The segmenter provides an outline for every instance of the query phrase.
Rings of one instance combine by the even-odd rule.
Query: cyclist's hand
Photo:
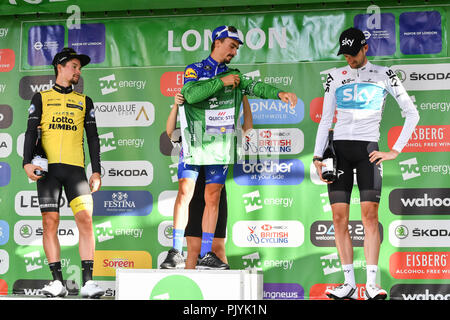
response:
[[[42,170],[44,169],[39,166],[37,166],[30,163],[29,163],[24,166],[24,169],[27,175],[31,180],[36,181],[42,178],[42,176],[38,176],[33,172],[38,169],[38,170]]]
[[[97,172],[93,172],[89,180],[89,185],[92,193],[93,193],[99,190],[101,186],[101,178],[99,173]]]
[[[233,89],[239,86],[240,80],[240,79],[239,75],[235,74],[230,74],[226,76],[221,78],[220,78],[224,84],[224,86],[233,86]]]

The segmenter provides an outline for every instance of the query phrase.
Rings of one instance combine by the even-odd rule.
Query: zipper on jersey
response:
[[[59,163],[62,163],[62,148],[63,138],[64,130],[61,130],[60,139],[59,150],[60,148],[60,156]],[[66,94],[62,93],[59,94],[62,94],[64,98],[63,99],[62,111],[64,111],[66,104]]]

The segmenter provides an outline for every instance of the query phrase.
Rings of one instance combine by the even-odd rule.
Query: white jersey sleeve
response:
[[[396,151],[401,152],[404,147],[407,143],[415,129],[420,117],[416,107],[399,79],[396,75],[391,69],[387,68],[386,74],[388,77],[386,80],[386,88],[388,92],[392,95],[397,102],[401,110],[401,114],[403,118],[405,118],[404,124],[400,134],[392,149]]]
[[[327,77],[325,88],[325,92],[324,97],[322,114],[320,122],[318,127],[315,144],[314,156],[318,157],[322,157],[324,149],[325,149],[328,137],[328,132],[332,125],[334,116],[336,109],[335,82],[336,84],[335,77],[336,77],[331,71]]]

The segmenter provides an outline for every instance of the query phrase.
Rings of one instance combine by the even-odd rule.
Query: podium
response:
[[[116,300],[262,300],[263,296],[263,275],[262,271],[250,270],[190,270],[180,269],[176,270],[160,269],[116,269]]]

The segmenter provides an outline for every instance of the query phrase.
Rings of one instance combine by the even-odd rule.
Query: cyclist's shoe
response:
[[[210,252],[206,253],[204,257],[202,258],[199,256],[198,262],[196,268],[196,269],[205,270],[211,269],[216,270],[225,270],[230,269],[229,265],[220,260],[216,255],[216,254],[210,251]]]
[[[98,283],[92,280],[88,280],[81,289],[80,291],[80,295],[84,298],[99,298],[104,295],[104,291],[98,284]]]
[[[44,286],[44,287],[41,291],[44,296],[49,297],[64,297],[68,295],[68,291],[67,290],[61,281],[57,280],[53,280],[55,281],[52,281],[48,284]]]
[[[326,289],[325,294],[330,298],[336,300],[356,300],[358,297],[356,288],[354,288],[348,284],[345,283],[333,289],[330,288]]]
[[[387,296],[387,292],[384,290],[374,285],[366,285],[366,288],[364,296],[365,300],[382,300],[386,299]]]
[[[160,269],[184,269],[185,267],[185,261],[183,255],[177,249],[173,248],[171,248],[168,252],[167,256],[160,266]]]

